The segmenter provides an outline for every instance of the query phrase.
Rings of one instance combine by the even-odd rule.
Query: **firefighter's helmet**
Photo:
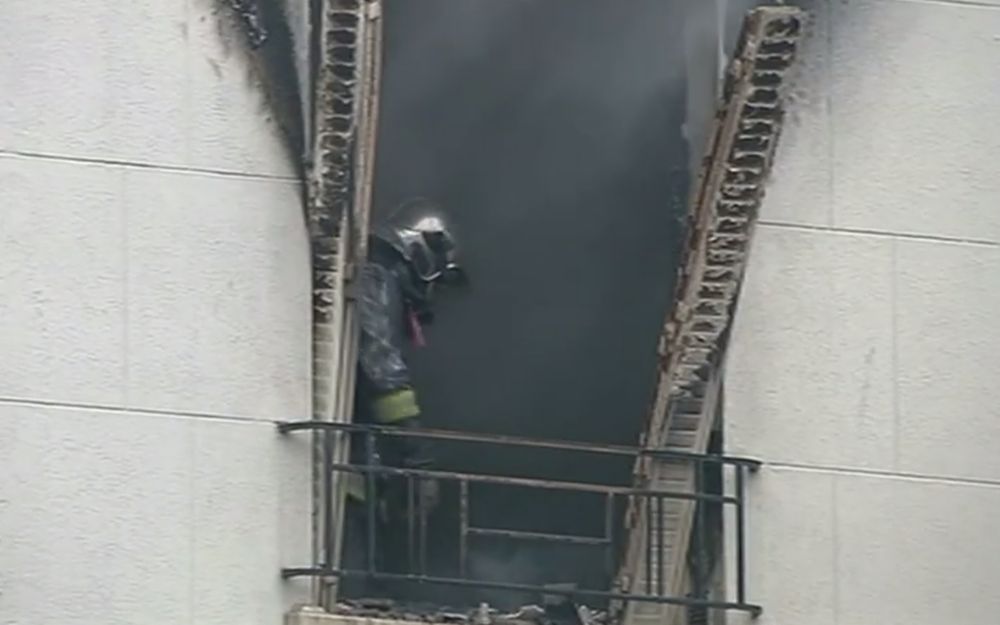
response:
[[[375,230],[375,236],[386,242],[402,255],[412,269],[416,277],[427,283],[442,281],[449,282],[464,280],[464,273],[457,261],[457,247],[453,234],[439,205],[423,198],[415,198],[402,203]]]

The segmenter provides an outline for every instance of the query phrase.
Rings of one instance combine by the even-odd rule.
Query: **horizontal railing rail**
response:
[[[323,464],[324,488],[331,495],[334,473],[359,475],[364,488],[366,554],[364,568],[346,567],[335,561],[336,527],[333,521],[334,496],[324,496],[320,558],[310,566],[285,568],[282,572],[284,578],[308,576],[407,582],[607,601],[632,601],[748,612],[757,616],[762,608],[745,600],[745,473],[757,470],[761,463],[753,459],[714,454],[701,455],[665,449],[587,443],[428,429],[413,430],[382,426],[311,421],[277,423],[279,433],[316,432],[324,445]],[[663,532],[664,501],[671,498],[698,503],[731,506],[735,509],[737,572],[735,601],[718,601],[696,596],[668,596],[662,586],[663,575],[647,570],[645,587],[627,592],[618,589],[574,588],[473,578],[468,569],[470,541],[479,538],[571,545],[604,550],[605,579],[614,579],[616,506],[640,500],[647,533]],[[619,486],[586,482],[432,469],[389,466],[378,463],[377,444],[386,437],[414,437],[477,444],[632,457],[647,455],[664,460],[733,467],[736,486],[732,494],[705,492],[698,488],[693,492]],[[597,536],[480,526],[471,524],[470,488],[477,484],[577,493],[603,498],[603,532]],[[427,570],[427,518],[416,505],[418,484],[421,479],[457,484],[458,555],[457,576],[430,575]],[[377,483],[388,478],[401,480],[406,485],[407,551],[407,572],[380,570],[377,555],[379,533],[376,526],[378,514]],[[334,437],[344,435],[364,438],[364,462],[334,462]],[[653,553],[662,540],[647,540],[646,568],[667,566],[663,558]]]

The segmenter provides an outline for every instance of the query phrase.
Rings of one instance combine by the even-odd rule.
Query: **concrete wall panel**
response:
[[[1000,481],[1000,391],[996,379],[1000,356],[1000,333],[997,329],[997,316],[1000,310],[1000,247],[904,240],[897,243],[896,303],[898,359],[899,471]]]
[[[296,183],[150,171],[130,171],[125,182],[129,217],[128,260],[128,294],[129,401],[137,407],[287,419],[306,417],[308,405],[310,294],[308,246]]]
[[[6,538],[0,545],[0,560],[8,564],[0,572],[0,612],[17,623],[133,624],[139,622],[209,624],[234,622],[269,625],[280,622],[284,609],[305,599],[303,583],[283,584],[278,574],[280,566],[307,563],[309,551],[307,480],[286,478],[309,475],[308,438],[280,438],[272,424],[66,408],[0,404],[0,449],[8,475],[0,487],[0,531]]]
[[[750,598],[766,608],[759,625],[794,623],[857,625],[873,623],[963,623],[988,622],[1000,607],[992,584],[999,570],[995,551],[974,538],[992,536],[991,524],[1000,507],[1000,490],[996,485],[964,484],[949,481],[769,466],[752,480],[749,492],[752,501],[747,532],[753,537],[748,553]],[[733,623],[750,622],[734,614]]]
[[[0,158],[0,172],[10,210],[3,215],[4,258],[0,281],[6,294],[0,308],[9,331],[0,335],[4,355],[0,396],[186,411],[291,418],[306,415],[309,368],[309,259],[296,182],[169,172],[6,156]]]
[[[751,453],[772,461],[793,460],[823,465],[891,468],[893,446],[891,304],[888,297],[873,297],[871,293],[888,293],[891,288],[891,242],[885,238],[841,236],[782,227],[762,226],[758,227],[734,332],[733,343],[727,366],[727,417],[732,452]]]
[[[9,149],[111,159],[133,158],[145,161],[183,162],[185,133],[177,130],[184,127],[184,103],[186,54],[184,49],[185,3],[144,0],[138,3],[120,3],[103,0],[88,0],[71,7],[60,3],[38,3],[27,0],[14,0],[5,4],[6,19],[0,29],[0,56],[17,60],[17,71],[3,72],[3,107],[0,111],[0,146]]]
[[[995,544],[995,520],[1000,512],[1000,489],[995,485],[974,485],[940,481],[849,475],[839,475],[836,479],[838,618],[838,625],[867,625],[873,623],[980,623],[993,622],[1000,611],[1000,595],[996,591],[995,581],[1000,573],[1000,553]]]
[[[0,293],[0,396],[119,405],[124,399],[124,252],[122,246],[125,213],[121,198],[123,171],[95,165],[81,165],[0,155],[0,187],[3,197],[0,213]]]
[[[0,27],[0,58],[17,59],[17,71],[0,72],[0,149],[107,160],[119,160],[287,176],[292,172],[245,54],[240,34],[232,28],[228,10],[211,0],[113,2],[109,0],[89,0],[71,5],[13,0],[4,4],[5,18]]]
[[[834,480],[829,474],[773,468],[766,468],[754,478],[749,491],[751,505],[747,517],[747,534],[754,537],[747,552],[749,578],[747,588],[750,599],[765,606],[765,614],[759,621],[751,621],[763,625],[806,623],[813,625],[834,625],[836,621],[836,550],[834,540]],[[783,547],[793,541],[798,547],[793,553]]]
[[[299,506],[288,509],[281,506],[287,500],[282,491],[288,487],[279,478],[284,475],[310,475],[309,436],[280,437],[269,423],[245,423],[199,419],[193,426],[194,473],[191,522],[195,528],[190,579],[193,589],[191,622],[200,625],[229,625],[233,623],[278,624],[288,606],[307,601],[308,582],[282,583],[276,565],[300,566],[309,561],[310,531],[308,511]],[[298,501],[308,503],[308,490],[292,485]],[[294,540],[283,545],[282,532]]]
[[[63,623],[129,625],[146,620],[138,615],[149,615],[157,623],[189,623],[193,588],[190,576],[195,529],[191,523],[191,489],[194,481],[192,421],[67,408],[0,405],[0,456],[3,460],[4,476],[0,481],[0,553],[0,613],[8,623],[52,625]]]
[[[1000,40],[1000,10],[971,3],[867,0],[833,4],[832,79],[835,201],[835,224],[844,227],[993,241],[1000,241],[1000,211],[996,211],[996,199],[1000,194],[1000,177],[996,176],[994,160],[1000,149],[1000,133],[991,131],[990,112],[1000,109]]]

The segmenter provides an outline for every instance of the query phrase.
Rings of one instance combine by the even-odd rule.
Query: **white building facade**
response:
[[[766,464],[750,483],[748,593],[765,608],[760,625],[974,624],[996,622],[1000,607],[995,581],[1000,574],[1000,543],[993,531],[1000,509],[1000,391],[995,379],[1000,360],[1000,181],[995,166],[1000,144],[993,117],[1000,108],[1000,1],[834,0],[814,5],[818,28],[802,49],[799,81],[756,232],[728,360],[725,414],[727,451],[761,458]]]
[[[0,395],[0,621],[14,625],[106,624],[133,625],[279,623],[290,604],[307,599],[307,583],[282,583],[279,568],[308,560],[310,549],[310,453],[308,439],[279,437],[272,421],[308,418],[310,407],[311,264],[299,180],[250,67],[240,34],[221,18],[227,7],[207,0],[47,2],[5,2],[0,37]]]

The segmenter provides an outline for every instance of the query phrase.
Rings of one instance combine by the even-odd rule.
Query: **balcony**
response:
[[[458,614],[494,621],[504,616],[498,610],[509,610],[511,619],[525,604],[539,604],[552,620],[562,613],[587,625],[619,622],[627,607],[646,604],[678,606],[699,611],[732,610],[758,615],[762,608],[746,599],[744,579],[747,565],[744,550],[746,507],[744,490],[747,474],[757,468],[757,461],[714,454],[695,454],[666,450],[435,430],[414,431],[383,427],[310,421],[278,424],[281,433],[314,432],[319,451],[322,500],[315,562],[282,570],[283,578],[314,577],[332,589],[325,607],[328,611],[403,619],[419,611],[423,620],[448,620]],[[633,462],[642,456],[698,468],[697,474],[731,472],[732,493],[699,478],[694,489],[651,488],[640,481],[633,487],[525,475],[525,467],[513,467],[509,475],[391,467],[378,463],[379,443],[400,435],[477,446],[480,454],[502,447],[530,448],[542,453],[574,454],[584,463],[587,456],[615,456]],[[683,597],[669,594],[664,585],[664,570],[670,565],[671,520],[666,513],[672,500],[690,502],[700,513],[729,508],[733,513],[733,542],[737,559],[734,602],[712,598],[707,588],[695,588]],[[495,516],[477,509],[478,496],[490,489],[533,491],[546,500],[566,502],[580,513],[576,527],[599,528],[591,533],[553,529],[551,514],[541,505],[531,527],[504,527],[489,523]],[[567,557],[564,568],[547,566],[547,580],[530,568],[489,572],[477,565],[483,552],[511,549],[516,545],[540,558],[552,547],[564,554],[585,552],[580,558]],[[721,549],[709,545],[712,532],[703,526],[712,514],[697,514],[688,553],[693,580],[705,579],[709,559],[718,559]],[[402,494],[405,521],[388,536],[381,521],[379,492],[391,483]],[[645,531],[643,562],[645,573],[629,581],[621,571],[626,532]],[[437,480],[443,497],[431,514],[422,513],[417,505],[419,480]],[[363,489],[362,499],[354,499],[353,527],[338,510],[351,483]],[[344,540],[364,546],[360,558],[345,558],[338,547]],[[452,540],[445,542],[428,539],[434,525],[452,532]],[[349,461],[340,460],[351,442],[357,451]],[[573,565],[582,561],[596,563],[592,566]]]

